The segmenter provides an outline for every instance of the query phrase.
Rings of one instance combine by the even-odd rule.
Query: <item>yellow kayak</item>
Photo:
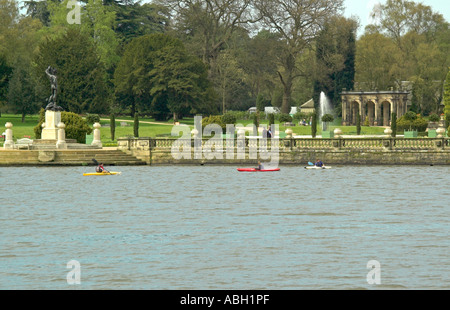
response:
[[[115,175],[119,175],[122,173],[120,172],[109,172],[106,171],[102,172],[86,173],[83,174],[83,176],[98,176]]]

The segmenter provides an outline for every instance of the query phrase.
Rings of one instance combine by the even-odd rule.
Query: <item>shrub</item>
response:
[[[280,114],[279,118],[279,122],[281,123],[292,122],[293,119],[292,118],[289,114]]]
[[[76,139],[78,143],[86,143],[86,134],[92,134],[92,128],[90,128],[85,120],[79,115],[72,112],[66,112],[62,111],[61,114],[61,120],[65,125],[65,133],[67,139]],[[45,121],[45,110],[41,108],[39,115],[39,123],[34,127],[35,137],[37,139],[41,139],[42,129],[42,125]]]
[[[399,119],[397,121],[397,131],[400,132],[411,130],[414,130],[420,132],[424,132],[428,126],[428,122],[421,116],[417,116],[414,112],[415,119],[411,120],[411,115],[407,116],[406,114]]]
[[[134,137],[139,137],[139,116],[137,112],[135,112],[134,117],[134,124],[133,129],[134,133]]]
[[[356,124],[357,135],[360,135],[361,133],[361,117],[359,113],[357,113],[357,117]]]
[[[317,117],[316,113],[313,113],[311,117],[312,117],[311,130],[312,137],[315,138],[317,133]]]
[[[431,114],[429,117],[429,121],[432,122],[439,122],[440,118],[437,114]]]
[[[113,113],[111,113],[110,118],[110,126],[111,140],[114,141],[115,139],[115,114]]]
[[[236,123],[237,119],[234,113],[227,113],[221,116],[222,123],[226,126],[228,124],[232,124],[234,125]]]
[[[87,114],[86,119],[87,123],[89,124],[93,124],[97,122],[100,122],[100,118],[98,114]]]
[[[222,116],[208,116],[210,117],[203,118],[202,121],[202,129],[203,129],[208,125],[212,124],[216,124],[220,126],[224,132],[225,128],[226,130],[226,125],[224,124],[222,120]]]
[[[271,114],[268,115],[269,123],[270,126],[275,124],[275,115],[271,113]]]
[[[391,135],[394,139],[396,137],[397,131],[397,115],[396,113],[392,113],[391,116],[391,128],[392,132]]]
[[[334,117],[330,114],[327,114],[323,115],[321,120],[323,121],[321,122],[327,122],[325,123],[332,122],[334,121]]]
[[[299,121],[303,119],[307,119],[308,117],[308,115],[306,113],[298,112],[293,115],[293,120],[298,121]]]
[[[403,115],[402,118],[407,121],[415,121],[413,120],[417,119],[417,115],[416,113],[412,111],[409,111]]]

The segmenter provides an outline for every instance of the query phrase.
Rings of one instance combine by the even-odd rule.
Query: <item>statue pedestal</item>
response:
[[[58,140],[58,125],[61,121],[61,112],[59,111],[49,111],[49,110],[45,112],[45,125],[42,131],[41,138],[41,139],[46,140]]]

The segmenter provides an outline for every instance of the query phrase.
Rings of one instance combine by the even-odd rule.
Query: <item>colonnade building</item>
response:
[[[357,116],[359,113],[361,120],[361,124],[365,123],[367,118],[370,126],[390,126],[392,113],[396,113],[398,118],[404,115],[408,110],[411,103],[410,98],[410,92],[401,90],[397,91],[349,91],[343,90],[341,94],[342,104],[342,126],[355,126],[357,121]]]

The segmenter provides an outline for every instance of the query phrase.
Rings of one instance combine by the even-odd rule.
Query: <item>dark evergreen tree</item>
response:
[[[12,73],[12,68],[6,64],[6,58],[1,55],[0,56],[0,117],[1,115],[1,108],[7,103],[8,86]]]
[[[48,66],[52,66],[57,70],[58,84],[58,91],[57,104],[66,110],[77,113],[94,113],[105,114],[109,109],[109,92],[107,87],[106,74],[104,67],[97,54],[92,39],[87,36],[76,29],[71,28],[62,37],[44,42],[39,49],[39,53],[36,60],[36,73],[40,80],[42,95],[42,103],[45,107],[45,99],[48,95],[48,80],[45,74],[45,70]]]
[[[134,122],[133,127],[134,133],[134,137],[139,137],[139,117],[138,112],[135,112],[134,117]]]
[[[115,84],[116,100],[123,108],[130,108],[133,115],[137,109],[143,112],[150,113],[158,120],[167,119],[172,114],[175,120],[180,114],[191,113],[211,113],[210,99],[213,94],[212,88],[208,80],[206,67],[199,59],[188,54],[180,40],[163,34],[154,34],[145,36],[135,39],[128,44],[121,60],[117,67],[114,80]]]
[[[355,73],[356,35],[357,25],[355,21],[341,17],[337,17],[330,20],[324,27],[316,41],[316,77],[313,88],[314,88],[313,97],[315,103],[318,104],[320,100],[320,93],[323,91],[330,100],[334,108],[337,110],[339,116],[341,112],[340,106],[341,102],[341,98],[340,94],[344,88],[348,90],[353,89],[354,85]]]

